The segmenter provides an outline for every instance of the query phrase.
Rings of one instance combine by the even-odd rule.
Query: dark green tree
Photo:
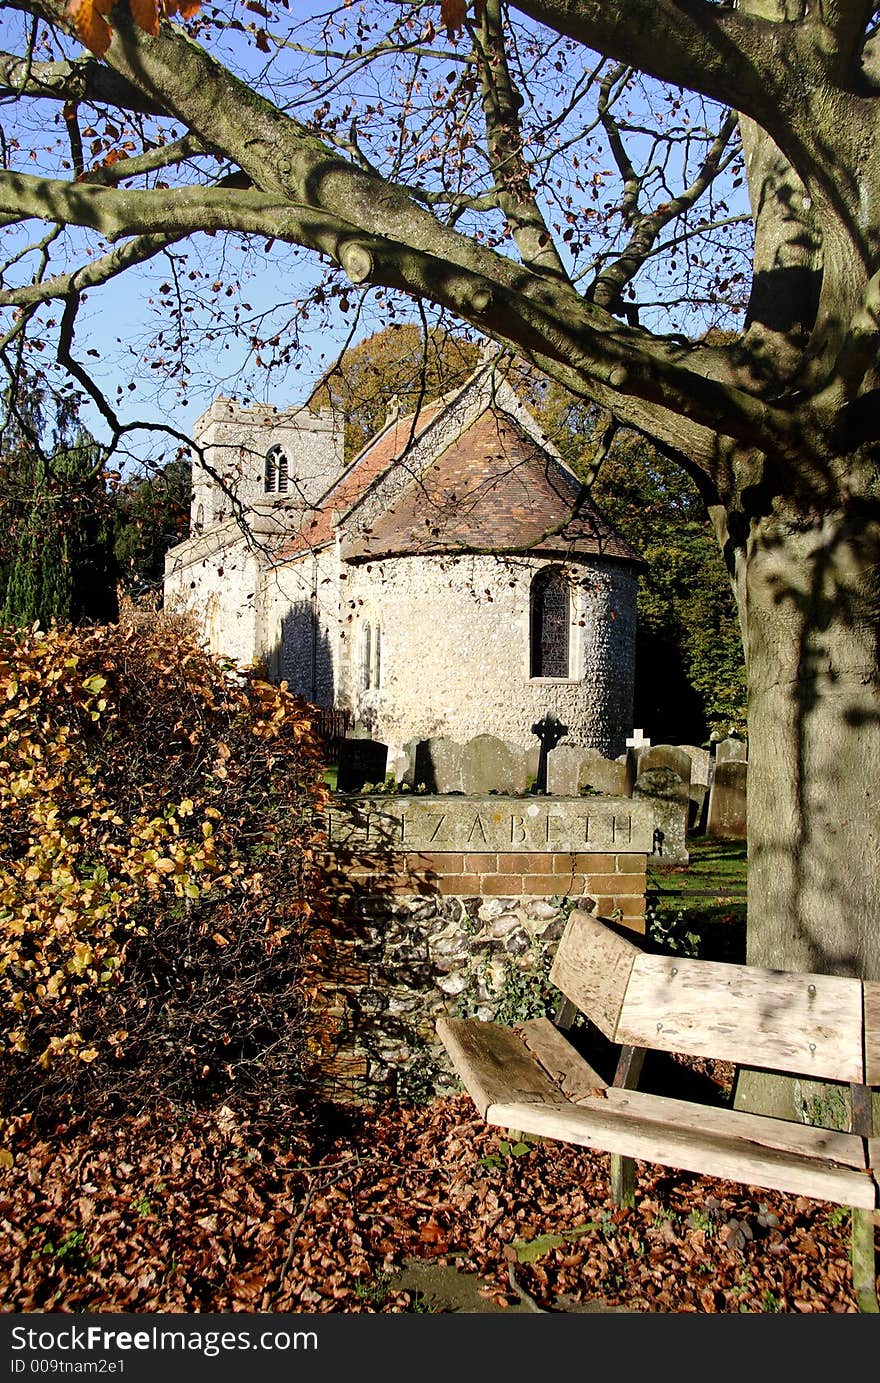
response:
[[[122,587],[129,594],[139,596],[161,590],[164,573],[164,557],[169,548],[187,536],[189,529],[191,486],[191,466],[188,460],[175,458],[154,474],[130,480],[120,488],[117,500],[116,531],[114,549]]]
[[[43,453],[36,444],[22,448],[7,469],[5,490],[0,499],[0,520],[5,534],[7,557],[2,609],[3,623],[12,626],[47,625],[53,620],[63,624],[106,623],[117,619],[116,564],[113,552],[113,500],[104,483],[101,448],[84,429],[62,427],[51,449]]]

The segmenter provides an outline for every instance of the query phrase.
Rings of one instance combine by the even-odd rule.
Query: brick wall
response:
[[[603,917],[614,918],[641,934],[645,931],[646,855],[629,853],[469,852],[360,852],[339,849],[325,859],[340,894],[410,895],[456,897],[564,897],[590,900],[590,909]]]

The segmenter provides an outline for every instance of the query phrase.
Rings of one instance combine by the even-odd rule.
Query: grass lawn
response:
[[[745,963],[747,847],[745,841],[721,841],[692,837],[688,842],[690,865],[661,867],[649,863],[648,880],[649,911],[653,913],[653,938],[663,950],[674,950],[708,959]]]

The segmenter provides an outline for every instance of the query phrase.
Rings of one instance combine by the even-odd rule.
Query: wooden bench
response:
[[[880,983],[841,977],[793,973],[646,953],[617,931],[585,912],[571,913],[549,976],[566,999],[554,1022],[542,1017],[512,1028],[489,1022],[441,1017],[436,1028],[457,1072],[485,1121],[500,1127],[611,1153],[612,1196],[620,1204],[633,1204],[635,1159],[851,1207],[854,1286],[861,1310],[877,1312],[874,1236],[877,1215],[880,1138],[872,1137],[870,1087],[880,1085]],[[637,1090],[643,1058],[648,1050],[686,1054],[848,1087],[852,1113],[849,1133]],[[619,1051],[615,1076],[607,1083],[564,1035],[580,1011]]]

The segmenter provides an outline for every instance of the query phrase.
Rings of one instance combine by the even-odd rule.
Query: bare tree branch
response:
[[[12,289],[0,289],[0,307],[26,307],[58,299],[67,299],[72,295],[107,282],[134,265],[145,262],[175,242],[176,237],[163,235],[136,237],[108,254],[89,261],[74,270]]]
[[[504,37],[504,21],[500,0],[485,0],[481,23],[472,31],[478,60],[489,154],[499,205],[504,212],[523,262],[539,273],[565,278],[566,272],[549,232],[533,191],[530,172],[524,151],[519,112],[524,100],[512,79],[507,60]]]

